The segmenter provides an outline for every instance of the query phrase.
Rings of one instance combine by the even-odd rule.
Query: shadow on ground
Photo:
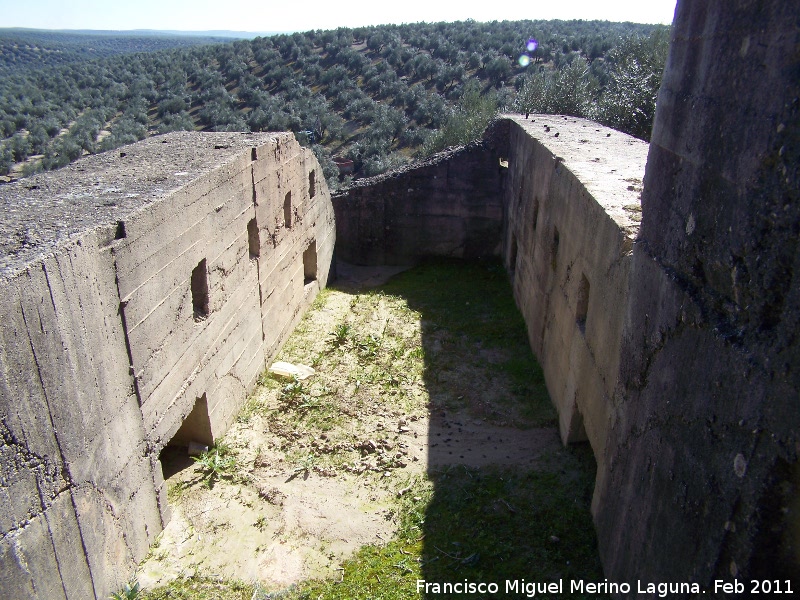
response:
[[[564,450],[558,438],[555,413],[547,394],[542,373],[529,348],[524,323],[514,303],[506,273],[499,262],[462,263],[437,261],[400,274],[379,288],[380,292],[404,297],[411,308],[422,314],[422,342],[424,350],[424,381],[431,400],[428,439],[428,475],[433,484],[433,494],[419,521],[422,536],[421,577],[428,585],[423,597],[448,597],[446,583],[488,584],[483,594],[477,586],[473,598],[524,595],[532,583],[563,583],[567,598],[570,579],[603,580],[589,508],[596,465],[588,444]],[[489,593],[489,583],[497,584],[497,593]],[[424,593],[425,585],[415,582],[415,588]],[[538,589],[535,597],[549,597]]]

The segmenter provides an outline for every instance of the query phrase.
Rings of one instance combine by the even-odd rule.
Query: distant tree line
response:
[[[48,66],[62,65],[71,62],[78,62],[117,55],[139,52],[148,52],[216,43],[229,42],[229,38],[178,35],[159,32],[69,32],[14,28],[0,28],[0,77]]]
[[[425,23],[313,31],[211,45],[121,55],[23,71],[0,80],[0,173],[6,173],[17,163],[24,163],[24,173],[60,167],[84,154],[114,148],[156,133],[179,130],[310,132],[297,135],[301,142],[313,146],[333,187],[339,184],[333,155],[354,160],[355,176],[371,176],[442,148],[474,140],[498,111],[547,112],[588,116],[647,140],[666,54],[668,27],[588,21],[527,21],[482,23]],[[519,62],[530,38],[537,39],[537,47]]]

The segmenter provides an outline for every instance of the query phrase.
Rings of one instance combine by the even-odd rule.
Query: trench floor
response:
[[[404,271],[341,269],[338,283],[322,292],[284,347],[278,360],[314,367],[315,375],[299,382],[265,374],[225,438],[196,462],[176,453],[169,460],[174,473],[167,482],[173,518],[135,574],[147,598],[401,598],[442,597],[418,587],[418,582],[496,582],[503,592],[506,580],[602,579],[589,508],[595,467],[589,447],[562,448],[540,369],[528,348],[524,324],[515,306],[505,273],[500,263],[435,262]],[[472,597],[505,597],[480,592]]]

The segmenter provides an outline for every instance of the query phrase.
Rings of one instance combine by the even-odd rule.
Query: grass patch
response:
[[[496,421],[508,421],[522,427],[551,426],[557,422],[557,414],[549,399],[542,371],[530,350],[525,323],[515,303],[506,272],[499,261],[491,260],[466,263],[461,261],[434,260],[396,276],[374,293],[402,299],[408,311],[421,319],[421,346],[412,350],[409,356],[423,359],[425,385],[431,397],[446,397],[448,409],[475,408],[486,398],[475,397],[475,391],[498,388],[489,405],[499,401],[507,406],[515,405],[512,414],[494,414],[478,408],[478,416]]]
[[[181,577],[173,581],[167,586],[161,586],[138,596],[136,600],[252,600],[257,592],[253,585],[238,581],[221,580],[218,578],[199,575],[191,577]]]
[[[495,260],[471,262],[440,260],[431,261],[396,276],[379,289],[381,293],[404,297],[410,309],[421,314],[430,329],[446,329],[456,335],[461,334],[490,345],[527,344],[524,322],[515,304],[507,275],[500,262]]]
[[[547,582],[574,579],[602,580],[602,575],[591,518],[587,508],[592,490],[594,462],[589,448],[579,447],[559,452],[542,470],[522,472],[498,468],[470,469],[459,466],[435,474],[430,480],[420,479],[398,503],[400,526],[396,538],[385,545],[364,547],[354,558],[344,563],[341,581],[311,581],[285,591],[279,597],[293,600],[370,598],[388,600],[427,597],[416,590],[417,578],[433,582],[497,582],[503,591],[505,579]]]

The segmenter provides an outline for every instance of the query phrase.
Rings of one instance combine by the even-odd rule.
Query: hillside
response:
[[[392,25],[277,35],[221,44],[127,54],[48,67],[20,69],[0,83],[0,173],[22,174],[59,167],[84,154],[116,147],[156,133],[182,129],[276,131],[294,130],[302,142],[313,146],[332,186],[338,185],[338,171],[331,156],[354,160],[354,177],[374,175],[441,148],[474,139],[498,110],[538,111],[591,117],[644,138],[648,137],[666,52],[668,27],[592,21],[524,21],[483,23],[469,22]]]
[[[18,28],[0,28],[0,78],[48,66],[55,66],[73,62],[79,62],[123,54],[156,51],[230,41],[230,36],[192,35],[181,35],[171,32],[144,31],[128,32],[98,31],[53,31]]]

